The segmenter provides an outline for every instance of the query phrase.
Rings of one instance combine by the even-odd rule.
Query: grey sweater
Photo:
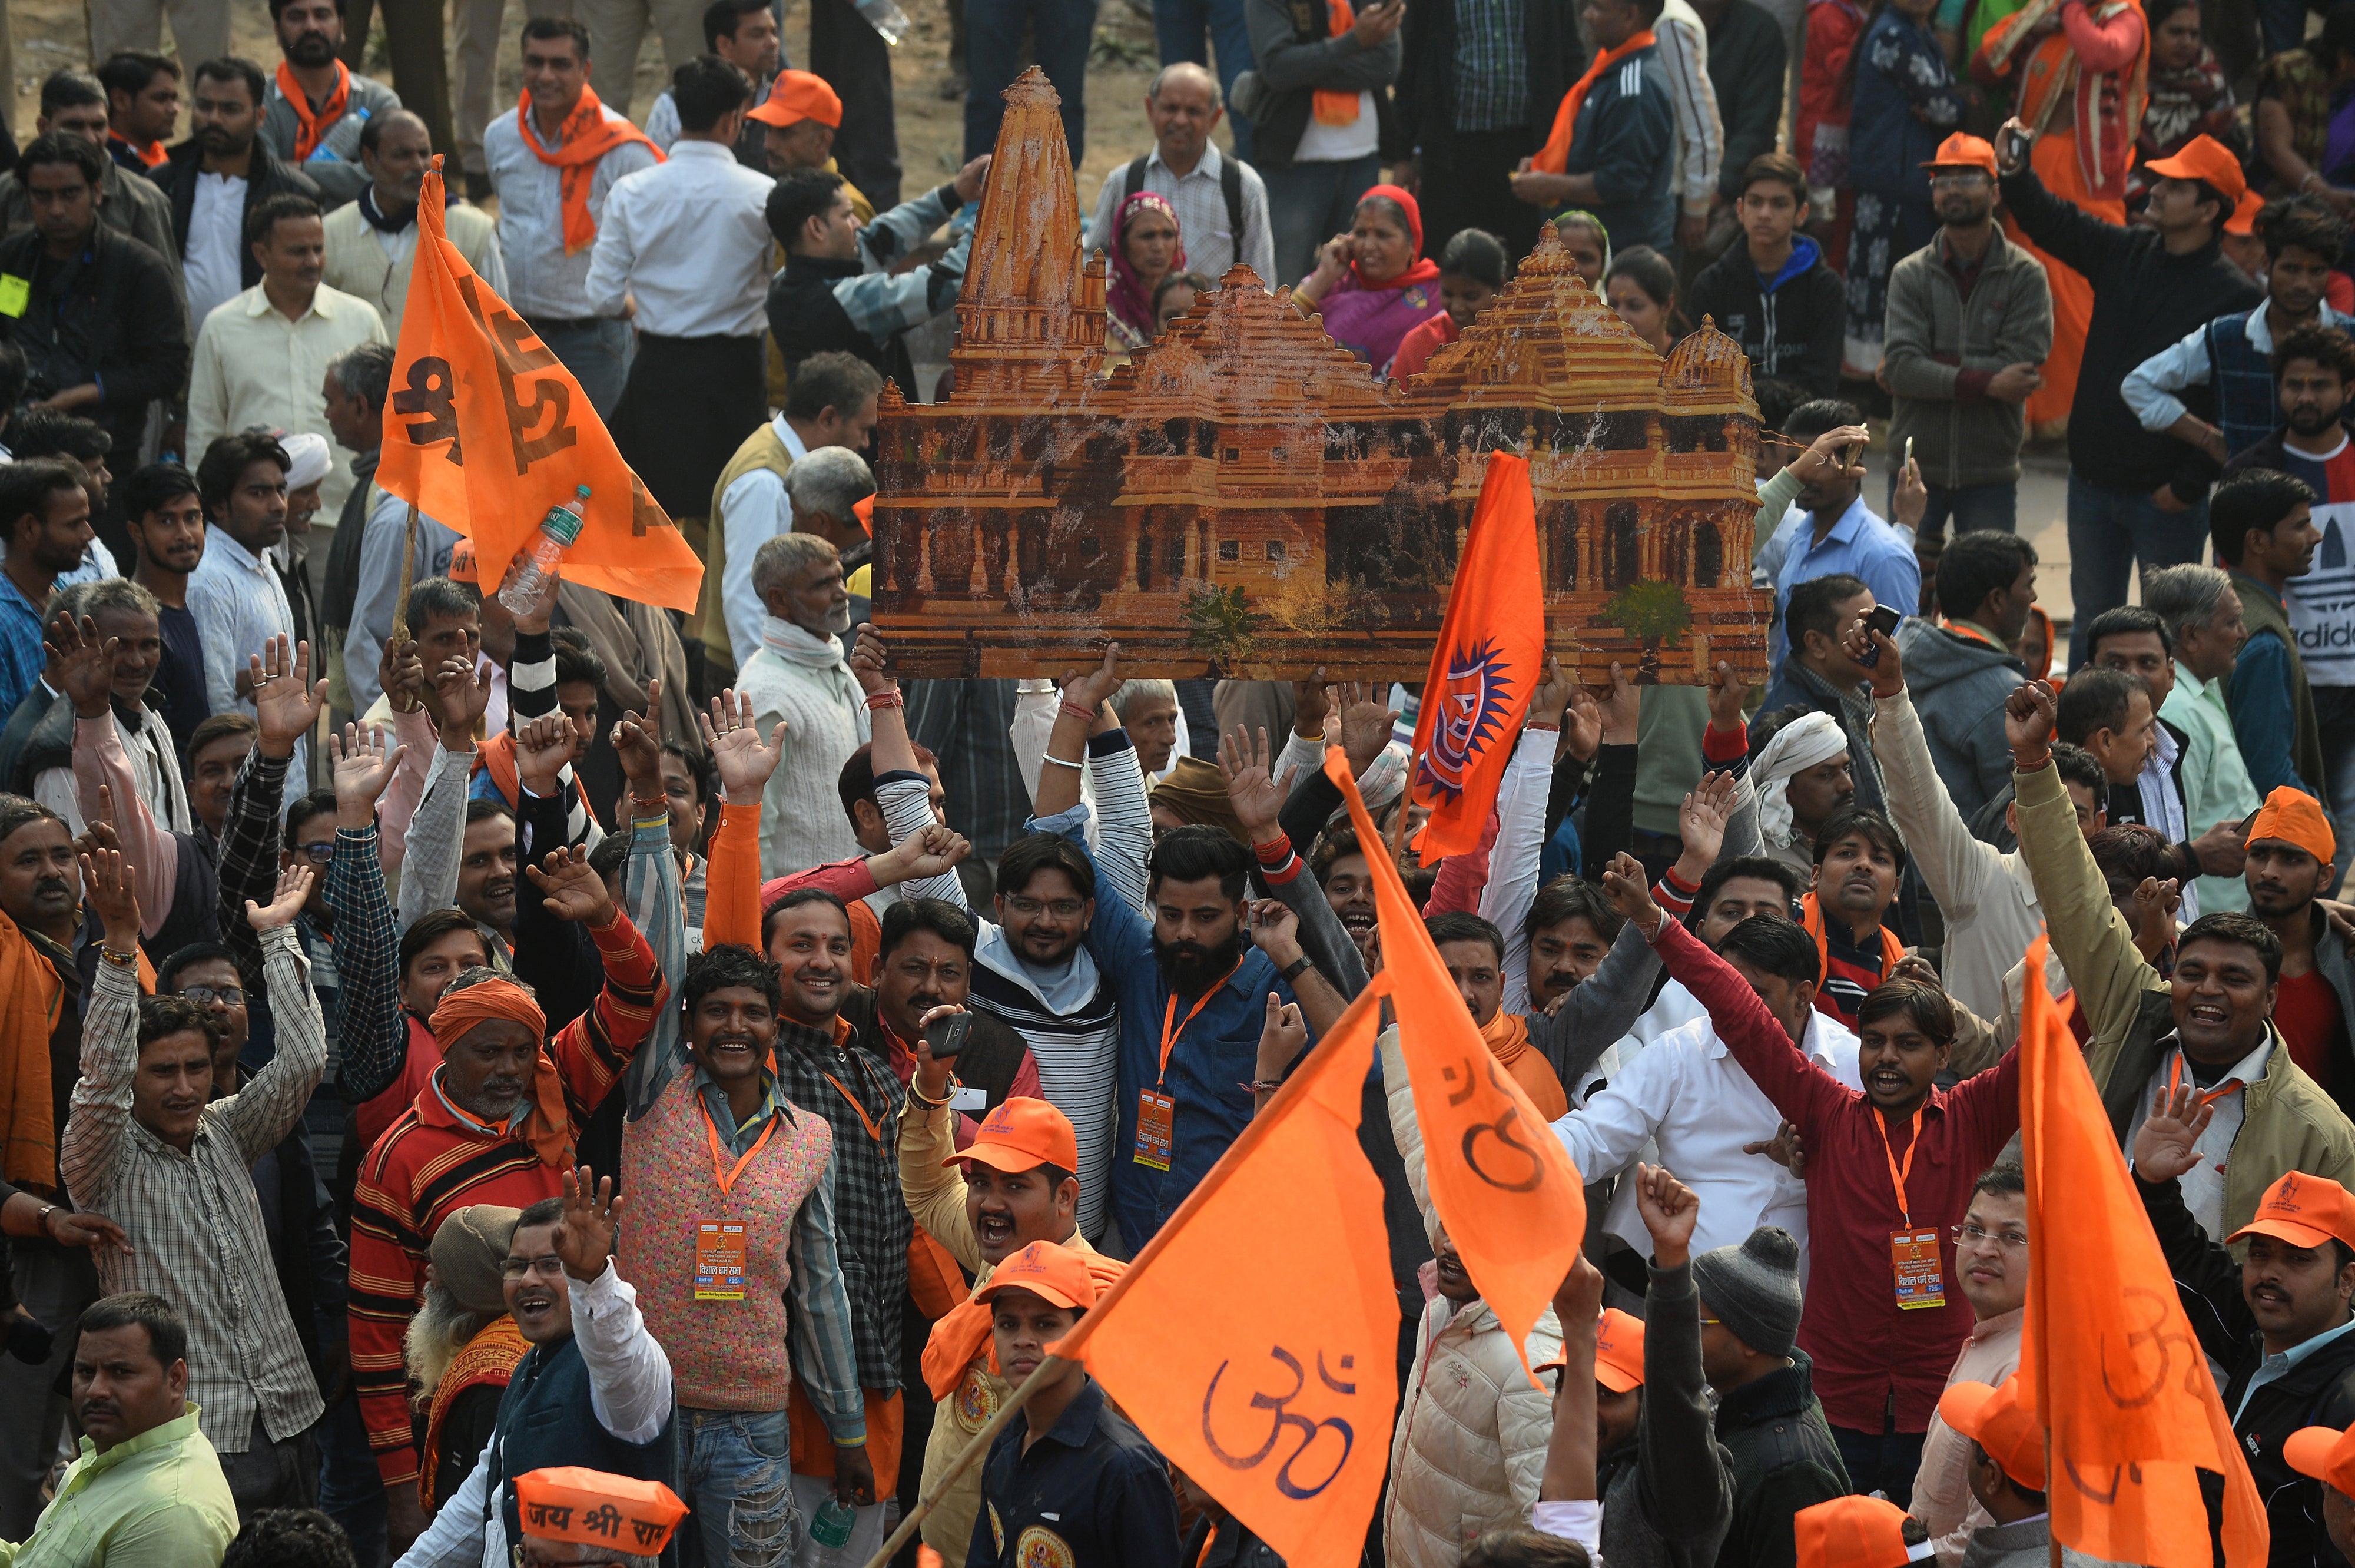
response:
[[[1699,1303],[1689,1264],[1673,1270],[1650,1269],[1646,1294],[1642,1408],[1636,1436],[1598,1457],[1596,1481],[1604,1504],[1602,1558],[1612,1568],[1707,1568],[1715,1563],[1732,1514],[1732,1456],[1715,1441],[1702,1371]]]
[[[2007,1525],[1987,1525],[1974,1531],[1966,1544],[1961,1562],[1963,1568],[2050,1568],[2051,1558],[2049,1513]],[[2063,1568],[2110,1568],[2105,1562],[2063,1546],[2060,1556]]]
[[[2052,347],[2052,313],[2049,283],[2042,263],[1998,230],[1991,239],[1967,300],[1945,260],[1943,229],[1928,245],[1898,261],[1891,272],[1886,308],[1883,366],[1893,400],[1889,445],[1896,453],[1911,438],[1924,482],[1946,487],[2017,481],[2025,406],[1984,395],[1987,376],[2014,363],[2041,364]]]

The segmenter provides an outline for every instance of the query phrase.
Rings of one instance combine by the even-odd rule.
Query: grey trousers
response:
[[[187,70],[196,63],[227,55],[229,49],[229,6],[221,0],[88,0],[87,12],[92,64],[103,63],[112,54],[126,50],[156,51],[161,44],[163,18],[168,12],[177,55]]]
[[[50,1357],[37,1367],[0,1355],[0,1410],[8,1413],[0,1423],[0,1539],[20,1541],[29,1538],[42,1509],[41,1487],[55,1460],[67,1412],[67,1400],[57,1391],[70,1362],[78,1317],[101,1293],[88,1251],[20,1239],[14,1243],[14,1286],[26,1310],[55,1332]]]
[[[640,46],[649,27],[660,37],[664,58],[663,77],[666,82],[671,70],[705,51],[701,23],[702,0],[573,0],[572,15],[589,29],[594,83],[602,101],[635,121],[643,118],[632,103]]]

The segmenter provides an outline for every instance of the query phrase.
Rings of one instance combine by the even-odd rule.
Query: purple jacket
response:
[[[1404,335],[1423,322],[1445,311],[1435,280],[1401,289],[1367,290],[1351,272],[1321,301],[1323,326],[1332,340],[1385,373]]]

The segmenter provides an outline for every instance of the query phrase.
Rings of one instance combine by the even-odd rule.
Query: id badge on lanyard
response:
[[[1174,1098],[1166,1092],[1167,1069],[1175,1043],[1236,971],[1232,970],[1205,990],[1181,1024],[1177,1019],[1177,996],[1173,991],[1167,1003],[1160,1050],[1160,1078],[1153,1088],[1140,1090],[1135,1163],[1165,1172],[1170,1168],[1174,1136]]]
[[[1913,1225],[1905,1182],[1921,1143],[1923,1113],[1918,1107],[1913,1117],[1913,1137],[1902,1168],[1889,1146],[1885,1120],[1880,1124],[1898,1206],[1905,1225],[1891,1234],[1894,1299],[1900,1310],[1943,1308],[1946,1304],[1944,1284],[1942,1239],[1937,1228]]]
[[[745,1227],[741,1221],[700,1221],[696,1229],[694,1295],[698,1301],[740,1301],[746,1298],[746,1257]]]

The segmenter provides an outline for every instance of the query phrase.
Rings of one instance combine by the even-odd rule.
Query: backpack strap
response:
[[[1236,261],[1241,261],[1245,249],[1245,220],[1241,164],[1234,156],[1221,155],[1220,188],[1230,220]]]
[[[1124,199],[1135,196],[1143,190],[1149,155],[1136,156],[1126,165],[1124,182]]]

